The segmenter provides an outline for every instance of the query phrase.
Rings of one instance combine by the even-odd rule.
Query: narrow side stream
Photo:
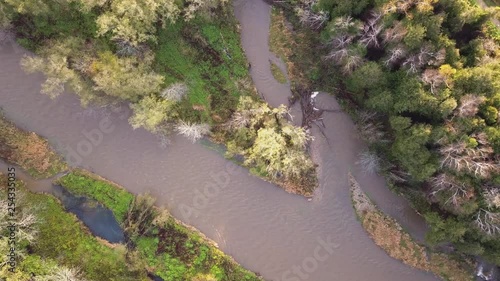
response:
[[[66,210],[76,215],[78,219],[86,225],[92,234],[111,243],[120,243],[125,242],[125,238],[124,233],[112,212],[97,202],[89,198],[73,194],[61,186],[53,185],[52,182],[56,177],[44,180],[34,180],[20,168],[16,166],[16,178],[26,183],[28,189],[33,192],[42,192],[51,194],[60,200]],[[13,167],[0,159],[0,171],[5,172],[8,167]]]
[[[61,186],[55,185],[53,187],[52,194],[60,200],[66,209],[68,211],[74,214],[88,227],[92,234],[108,241],[111,243],[125,243],[125,238],[124,233],[115,217],[111,211],[97,202],[89,198],[73,194]]]

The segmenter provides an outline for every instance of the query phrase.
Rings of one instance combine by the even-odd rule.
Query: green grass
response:
[[[18,207],[29,206],[37,208],[35,214],[38,220],[38,234],[35,242],[28,246],[27,243],[18,244],[18,250],[21,244],[27,253],[26,257],[19,265],[19,274],[33,274],[40,275],[47,274],[48,269],[56,264],[81,270],[88,280],[108,280],[112,281],[131,280],[147,280],[144,270],[133,271],[126,259],[126,249],[122,246],[111,248],[101,242],[91,234],[88,230],[73,214],[66,212],[64,208],[56,198],[48,194],[37,194],[29,192],[21,181],[17,181],[17,197],[22,199],[26,203]],[[5,189],[6,183],[3,175],[0,184],[0,194],[6,198]],[[29,280],[23,278],[19,279],[11,276],[5,280]]]
[[[249,94],[238,86],[237,81],[249,78],[246,58],[240,45],[239,34],[234,26],[227,23],[233,19],[229,16],[221,16],[221,19],[215,19],[210,22],[198,18],[189,23],[179,22],[157,32],[158,43],[155,49],[155,70],[164,76],[167,85],[176,82],[185,82],[189,88],[188,99],[179,106],[178,110],[181,119],[196,122],[221,123],[227,121],[236,105],[240,95]]]
[[[74,194],[84,195],[94,199],[99,202],[112,211],[119,222],[123,221],[134,196],[132,194],[110,182],[84,171],[79,170],[75,170],[57,180],[56,183],[61,185]]]
[[[37,214],[41,220],[39,236],[36,243],[33,248],[34,253],[46,258],[51,258],[61,264],[68,266],[82,269],[87,277],[92,280],[137,280],[140,275],[129,270],[125,257],[125,250],[115,249],[110,248],[100,242],[86,230],[74,215],[67,213],[58,201],[51,196],[47,195],[29,194],[28,199],[31,204],[42,206],[43,210]]]
[[[177,222],[172,218],[159,232],[162,238],[154,237],[140,237],[137,242],[137,247],[142,256],[150,268],[154,269],[155,274],[167,281],[187,280],[191,280],[196,277],[200,280],[239,281],[249,280],[248,281],[261,280],[252,273],[246,270],[241,267],[215,247],[206,242],[199,234]]]
[[[270,61],[270,65],[272,74],[276,81],[277,81],[282,84],[284,84],[287,82],[287,78],[286,77],[281,70],[275,63],[271,62]]]

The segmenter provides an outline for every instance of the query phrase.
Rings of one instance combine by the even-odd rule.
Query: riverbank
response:
[[[67,169],[67,165],[59,155],[54,152],[47,141],[34,133],[25,131],[17,127],[12,123],[6,119],[0,111],[0,157],[8,161],[20,166],[35,178],[49,178]]]
[[[193,228],[182,223],[170,215],[167,210],[154,206],[155,200],[148,195],[139,195],[135,196],[129,193],[122,187],[99,176],[83,170],[75,170],[57,180],[56,183],[61,185],[76,194],[92,198],[101,203],[112,211],[123,226],[128,236],[128,246],[133,248],[138,259],[145,261],[145,267],[152,273],[166,281],[189,280],[205,280],[238,281],[244,280],[255,281],[263,280],[252,273],[244,269],[231,258],[220,251],[215,243]]]
[[[434,252],[417,243],[396,221],[382,212],[363,191],[354,177],[350,173],[349,177],[351,194],[354,208],[359,219],[363,227],[378,246],[385,250],[390,256],[401,261],[409,266],[422,270],[431,272],[444,280],[457,281],[469,281],[473,279],[473,272],[476,265],[466,262],[463,258],[456,259],[449,255]]]

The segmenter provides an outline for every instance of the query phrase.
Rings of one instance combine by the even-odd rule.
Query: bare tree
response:
[[[25,201],[24,197],[21,192],[16,198],[17,204],[15,216],[16,220],[16,229],[17,233],[16,238],[19,242],[24,240],[30,243],[36,242],[35,241],[38,233],[38,229],[37,225],[39,221],[35,214],[36,213],[37,206],[28,206]],[[11,214],[8,210],[8,200],[0,200],[0,229],[5,229],[9,226],[9,222],[8,218],[12,218]]]
[[[84,277],[83,279],[81,271],[78,269],[72,268],[68,268],[63,266],[61,267],[56,267],[49,275],[43,276],[39,276],[35,277],[34,281],[85,281]]]
[[[406,14],[410,8],[414,5],[415,0],[397,0],[396,3],[396,8],[399,13],[404,13]]]
[[[489,209],[498,208],[500,208],[500,188],[496,187],[498,188],[489,188],[484,191],[482,195],[485,200],[485,201],[487,204]]]
[[[474,137],[478,143],[484,146],[489,146],[490,144],[488,140],[488,137],[486,133],[482,132],[478,133],[476,133],[472,135],[473,139]]]
[[[387,59],[384,60],[384,64],[387,66],[392,66],[405,57],[406,53],[407,53],[403,45],[399,45],[388,50],[389,54],[387,58]]]
[[[360,43],[367,47],[379,47],[380,45],[379,46],[378,36],[382,30],[382,27],[378,25],[373,26],[369,25],[365,25],[364,29],[363,30],[363,34],[360,40],[359,41]]]
[[[322,11],[314,12],[314,6],[317,4],[318,0],[301,0],[297,6],[296,5],[295,11],[302,25],[307,26],[315,30],[318,30],[325,25],[324,24],[328,22],[329,18],[329,15],[327,11]]]
[[[340,63],[347,57],[349,53],[347,48],[346,47],[343,47],[339,48],[335,48],[330,51],[325,57],[325,59],[335,61],[336,63]]]
[[[390,179],[396,182],[404,183],[407,182],[410,177],[410,175],[408,172],[404,171],[397,167],[392,167],[388,175]]]
[[[350,42],[348,38],[336,38],[339,39],[336,43],[338,47],[334,47],[329,53],[329,54],[324,57],[327,60],[331,60],[338,65],[342,66],[342,70],[344,74],[349,74],[353,71],[363,63],[363,59],[359,51],[355,48],[350,48],[347,46]],[[339,41],[342,39],[347,39],[344,41]]]
[[[407,67],[407,72],[410,73],[417,73],[420,67],[420,62],[418,56],[419,55],[412,54],[414,55],[410,55],[402,64],[402,66]]]
[[[427,65],[439,65],[442,61],[444,59],[443,55],[441,51],[437,52],[433,51],[432,46],[426,44],[420,48],[419,51],[407,57],[407,59],[401,64],[407,68],[408,73],[416,73],[420,71],[424,67]]]
[[[456,110],[456,114],[460,117],[469,117],[474,116],[478,113],[479,109],[479,107],[485,100],[486,99],[482,96],[478,96],[470,94],[463,96],[460,100],[460,104],[457,108]]]
[[[357,25],[359,24],[355,22],[352,17],[349,16],[337,17],[333,22],[332,33],[334,33],[331,39],[327,42],[327,46],[331,46],[336,49],[345,48],[349,46],[362,28],[362,27]]]
[[[500,234],[500,213],[491,212],[483,209],[482,209],[476,214],[474,224],[482,231],[486,234],[490,236],[494,236]]]
[[[421,77],[421,81],[430,86],[431,92],[431,93],[435,94],[435,90],[441,86],[445,83],[445,78],[444,76],[440,74],[439,70],[435,69],[427,69],[422,73]]]
[[[175,101],[180,101],[187,94],[188,90],[188,88],[186,84],[181,82],[177,82],[172,84],[168,87],[162,91],[160,95],[165,99]]]
[[[428,63],[429,65],[440,66],[444,63],[446,56],[446,50],[443,48],[435,52],[433,52],[433,54],[431,58]]]
[[[382,160],[381,159],[377,154],[368,150],[364,150],[366,151],[361,152],[359,156],[359,160],[357,162],[362,168],[365,173],[368,174],[374,174],[379,172]]]
[[[420,48],[418,54],[418,60],[420,65],[423,66],[427,64],[428,64],[431,59],[436,57],[436,53],[433,51],[431,46],[427,44],[426,44]]]
[[[394,25],[390,28],[385,29],[382,35],[382,37],[384,41],[384,43],[388,44],[391,43],[397,43],[401,41],[403,39],[407,32],[407,30],[404,26],[400,21],[396,21]]]
[[[499,165],[494,163],[486,162],[482,162],[472,161],[471,163],[471,167],[468,169],[475,175],[484,178],[488,178],[490,177],[492,173],[497,173],[499,170]]]
[[[439,149],[440,154],[442,155],[441,162],[441,167],[445,166],[459,171],[463,169],[462,166],[463,157],[462,155],[466,148],[466,144],[463,142],[458,142],[460,143],[456,143],[450,144]]]
[[[460,172],[462,171],[466,171],[482,178],[488,178],[493,173],[500,172],[500,164],[494,161],[493,156],[493,149],[488,146],[482,146],[475,148],[469,148],[463,141],[458,143],[454,143],[440,148],[439,151],[442,156],[441,161],[441,167],[445,166]]]
[[[379,47],[379,43],[378,38],[379,35],[382,30],[382,26],[379,23],[380,18],[381,20],[382,14],[374,11],[371,12],[371,17],[367,20],[363,28],[361,39],[358,41],[366,47]]]
[[[362,65],[363,61],[363,58],[356,52],[352,50],[348,50],[348,54],[341,63],[343,64],[342,67],[342,71],[344,74],[348,74],[352,73],[355,69]]]
[[[328,12],[324,11],[320,11],[316,13],[309,9],[305,9],[297,7],[295,10],[297,15],[299,16],[299,20],[301,24],[310,28],[314,30],[318,30],[322,28],[326,22],[328,22],[329,17]]]
[[[127,234],[129,238],[133,238],[139,235],[143,235],[149,233],[153,226],[152,223],[155,218],[157,214],[154,206],[155,198],[148,194],[142,194],[135,197],[128,211],[124,221],[124,229]]]
[[[175,125],[175,129],[179,134],[183,135],[193,142],[193,143],[202,138],[202,137],[210,132],[210,126],[207,124],[203,124],[187,123],[183,121],[182,120],[179,124]]]
[[[347,34],[343,34],[336,37],[334,37],[330,40],[328,44],[332,46],[335,49],[345,49],[353,42],[354,36],[352,36]]]
[[[445,205],[450,203],[455,206],[459,206],[461,199],[469,197],[471,193],[471,189],[462,182],[457,181],[451,176],[445,173],[442,173],[430,179],[430,183],[432,187],[432,191],[429,196],[435,197],[439,194],[444,192],[448,192],[449,198],[445,201]]]
[[[365,141],[371,144],[378,142],[385,142],[385,134],[381,124],[375,121],[376,119],[376,113],[370,112],[361,112],[359,116],[359,121],[357,122],[357,126],[361,136]]]
[[[349,30],[356,26],[356,24],[354,20],[351,16],[341,16],[343,17],[339,17],[334,20],[334,28],[337,29],[345,31]]]
[[[404,13],[406,14],[409,9],[414,5],[415,0],[394,0],[390,1],[386,1],[388,2],[384,5],[383,12],[385,14],[400,13]]]
[[[227,125],[231,128],[233,129],[237,129],[249,126],[253,115],[247,110],[243,111],[238,111],[234,113],[231,119],[228,123]]]

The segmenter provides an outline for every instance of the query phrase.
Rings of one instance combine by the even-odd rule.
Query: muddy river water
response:
[[[150,192],[179,219],[194,226],[218,243],[221,249],[247,268],[260,274],[267,280],[295,281],[302,280],[318,281],[403,280],[409,281],[438,280],[433,275],[413,269],[391,258],[373,243],[357,221],[350,201],[347,174],[351,170],[363,188],[383,210],[394,217],[417,238],[422,239],[426,227],[421,217],[414,213],[404,200],[390,192],[380,176],[361,173],[356,163],[359,153],[366,148],[358,138],[353,122],[346,113],[324,112],[325,137],[313,128],[315,139],[312,145],[312,153],[319,166],[320,185],[311,201],[299,196],[289,194],[277,187],[251,175],[245,169],[236,167],[216,149],[204,142],[193,144],[181,137],[173,136],[169,145],[163,146],[157,137],[141,129],[133,130],[127,122],[129,112],[125,106],[111,109],[81,108],[78,100],[70,94],[65,94],[53,100],[39,93],[43,76],[39,74],[27,75],[20,69],[19,62],[25,51],[14,45],[7,44],[0,49],[0,104],[6,116],[21,127],[44,136],[73,164],[88,169],[122,185],[134,193]],[[261,0],[235,1],[235,12],[241,24],[242,43],[252,67],[252,76],[259,91],[273,107],[286,101],[291,89],[273,80],[268,61],[274,57],[268,50],[268,34],[270,19],[270,7]],[[321,93],[316,100],[319,107],[332,109],[340,107],[333,97]]]

